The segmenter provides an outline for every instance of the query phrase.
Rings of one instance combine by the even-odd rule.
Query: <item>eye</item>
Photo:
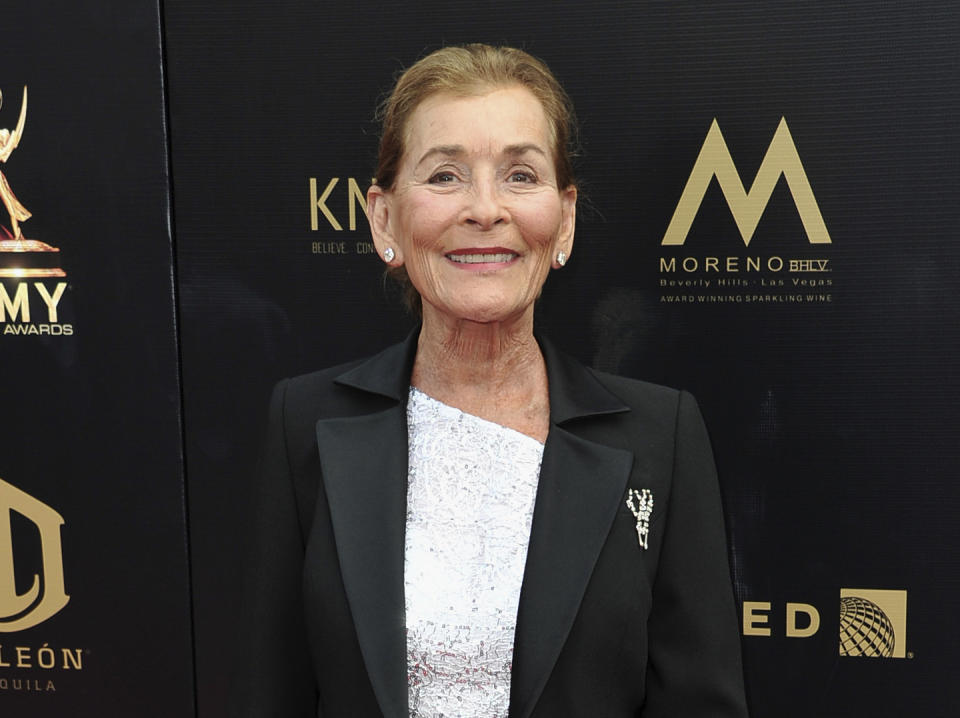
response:
[[[529,184],[536,183],[537,179],[535,174],[531,170],[524,168],[520,168],[511,172],[508,177],[508,182],[512,183]]]
[[[433,184],[449,184],[455,182],[458,178],[452,171],[446,170],[442,170],[435,173],[429,178],[428,183]]]

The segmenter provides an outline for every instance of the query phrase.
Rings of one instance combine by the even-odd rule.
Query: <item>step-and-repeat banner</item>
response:
[[[157,2],[36,0],[4,3],[0,13],[0,461],[0,713],[4,718],[138,716],[165,718],[193,715],[194,694],[177,351],[170,232],[170,201],[159,17]]]
[[[960,588],[956,530],[960,351],[958,152],[960,14],[951,3],[621,3],[345,3],[189,0],[49,2],[5,8],[0,57],[0,389],[0,710],[6,716],[226,716],[232,661],[247,649],[236,640],[244,551],[254,514],[254,474],[270,388],[280,378],[370,354],[407,334],[413,322],[384,283],[363,211],[378,142],[373,110],[398,70],[443,44],[477,41],[520,46],[546,60],[574,99],[581,125],[581,201],[576,251],[566,268],[550,277],[538,310],[538,326],[566,350],[599,369],[689,389],[698,397],[711,433],[722,483],[751,714],[756,718],[951,716],[957,704],[948,683],[960,658],[960,623],[950,601]]]

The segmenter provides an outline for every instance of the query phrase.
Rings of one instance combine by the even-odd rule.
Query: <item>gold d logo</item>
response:
[[[69,597],[65,592],[60,527],[64,522],[63,518],[51,508],[8,483],[0,479],[0,632],[15,632],[35,626],[53,616],[68,603]],[[10,518],[11,511],[15,511],[34,523],[39,531],[41,543],[43,578],[34,574],[32,587],[23,594],[17,594],[14,567],[13,540]]]
[[[740,231],[745,246],[749,246],[750,241],[781,174],[785,177],[801,219],[809,242],[813,244],[830,244],[831,240],[784,117],[779,124],[749,192],[745,190],[716,119],[712,122],[705,140],[661,244],[666,245],[683,245],[712,178],[716,177]]]

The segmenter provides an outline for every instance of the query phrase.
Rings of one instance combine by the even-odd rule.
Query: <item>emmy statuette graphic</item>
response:
[[[56,265],[56,257],[59,249],[39,240],[26,238],[20,225],[32,216],[31,212],[18,200],[4,174],[0,170],[0,197],[9,219],[9,228],[0,223],[0,278],[63,277],[66,273]],[[18,122],[14,130],[0,128],[0,165],[5,164],[19,144],[23,134],[27,111],[27,89],[25,85]],[[3,104],[3,95],[0,91],[0,110]]]

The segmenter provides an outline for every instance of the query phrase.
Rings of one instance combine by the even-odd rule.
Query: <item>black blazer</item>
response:
[[[686,393],[589,370],[540,339],[547,366],[551,412],[518,611],[510,702],[510,718],[547,717],[738,718],[746,716],[739,641],[717,481],[709,442],[695,401]],[[272,399],[240,653],[241,667],[233,715],[252,718],[349,717],[407,718],[407,700],[403,571],[407,464],[406,401],[417,341],[416,331],[405,342],[364,361],[287,380],[277,385]],[[639,546],[635,518],[626,503],[628,489],[650,489],[654,502],[647,550]]]

